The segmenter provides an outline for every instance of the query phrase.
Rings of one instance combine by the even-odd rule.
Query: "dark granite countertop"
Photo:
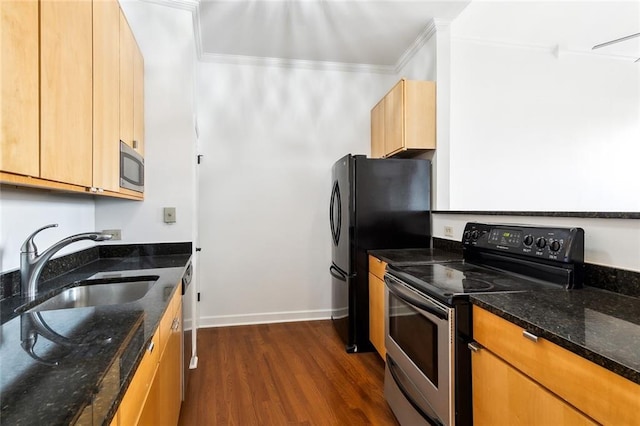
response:
[[[521,293],[492,293],[471,295],[471,302],[515,324],[540,337],[550,341],[640,385],[640,299],[595,288],[588,287],[578,290],[556,290]]]
[[[436,262],[453,261],[462,260],[462,255],[439,249],[421,248],[409,248],[407,249],[392,249],[370,250],[368,253],[389,264],[397,266],[426,264]]]
[[[148,255],[124,250],[121,257],[98,258],[78,268],[40,284],[39,293],[60,292],[60,286],[73,286],[84,280],[101,280],[114,278],[139,276],[158,277],[155,283],[144,297],[136,301],[124,304],[15,314],[14,310],[26,301],[18,295],[1,301],[2,324],[0,332],[0,418],[3,424],[21,425],[44,424],[86,424],[108,424],[116,410],[174,292],[181,291],[180,280],[190,259],[190,253]],[[27,352],[30,345],[33,349],[32,354]]]

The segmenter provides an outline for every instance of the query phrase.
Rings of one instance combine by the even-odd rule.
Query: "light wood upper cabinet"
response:
[[[111,191],[119,191],[119,171],[120,133],[119,124],[120,120],[119,111],[119,65],[120,45],[119,41],[120,15],[120,9],[117,0],[94,1],[93,10],[93,187]]]
[[[384,361],[386,357],[385,332],[385,291],[384,276],[387,263],[375,257],[370,255],[369,258],[369,339]]]
[[[0,63],[1,92],[0,97],[0,171],[39,177],[39,58],[38,3],[33,1],[0,1],[0,40],[2,56]]]
[[[401,150],[405,144],[404,107],[405,80],[402,80],[392,88],[384,98],[384,140],[385,156],[389,156],[396,152]]]
[[[136,151],[142,155],[144,155],[144,62],[143,57],[137,45],[134,40],[133,61],[133,132],[133,146]]]
[[[384,100],[382,100],[371,110],[371,158],[383,158],[385,154],[384,137]]]
[[[640,389],[639,385],[545,339],[539,337],[534,341],[524,336],[524,329],[477,306],[473,306],[473,338],[484,347],[472,355],[474,424],[590,424],[594,423],[618,425],[627,424],[637,424],[637,414],[640,409]],[[505,408],[500,392],[510,392],[509,409]],[[555,421],[546,422],[542,416],[553,414]]]
[[[377,158],[389,157],[409,151],[420,151],[436,148],[436,119],[435,104],[436,91],[435,82],[429,81],[414,81],[402,79],[395,85],[372,111],[371,116],[372,140],[372,157]]]
[[[121,12],[120,21],[120,139],[141,154],[144,154],[144,61],[141,53],[124,15]]]
[[[2,96],[0,100],[0,183],[73,192],[91,193],[137,200],[144,199],[141,193],[119,188],[120,163],[120,138],[132,145],[134,138],[140,141],[138,151],[142,154],[144,134],[144,61],[117,0],[95,0],[43,1],[16,0],[0,2],[2,59],[0,63]]]
[[[119,64],[120,70],[120,140],[130,146],[133,146],[134,132],[134,58],[135,41],[124,14],[120,11],[120,25],[119,29],[120,35],[120,60]]]
[[[40,148],[41,178],[88,187],[92,186],[92,167],[93,163],[92,136],[92,3],[88,1],[41,1],[40,6],[40,89],[41,115]]]

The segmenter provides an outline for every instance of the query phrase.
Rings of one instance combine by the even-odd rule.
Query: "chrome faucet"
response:
[[[43,269],[50,258],[57,252],[64,247],[72,243],[83,240],[103,241],[111,239],[113,235],[94,232],[76,234],[63,239],[54,244],[39,255],[33,238],[40,232],[45,229],[58,226],[58,224],[50,224],[39,229],[32,233],[26,240],[21,247],[20,269],[21,277],[21,293],[30,299],[34,299],[37,293],[38,280]]]

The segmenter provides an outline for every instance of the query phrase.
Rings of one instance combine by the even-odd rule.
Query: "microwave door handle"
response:
[[[394,361],[387,355],[386,359],[389,370],[394,381],[405,398],[420,415],[432,426],[444,426],[442,422],[424,412],[422,408],[418,406],[414,399],[411,396],[404,387],[397,374],[395,370],[397,367]],[[424,399],[425,402],[435,414],[435,411],[431,405],[428,400]]]
[[[385,277],[385,282],[389,291],[402,300],[409,304],[419,308],[445,321],[449,319],[447,313],[434,306],[430,305],[427,300],[421,298],[417,298],[407,291],[403,289],[401,285],[393,281],[386,276]]]

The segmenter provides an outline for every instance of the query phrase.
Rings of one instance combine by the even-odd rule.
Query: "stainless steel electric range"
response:
[[[401,425],[469,425],[473,423],[471,404],[471,354],[467,345],[472,341],[472,312],[469,300],[470,294],[492,292],[563,291],[582,287],[584,264],[584,231],[579,228],[558,228],[503,224],[471,223],[466,225],[462,240],[463,261],[420,265],[396,266],[390,265],[385,276],[386,292],[385,318],[387,359],[385,375],[385,397]]]

